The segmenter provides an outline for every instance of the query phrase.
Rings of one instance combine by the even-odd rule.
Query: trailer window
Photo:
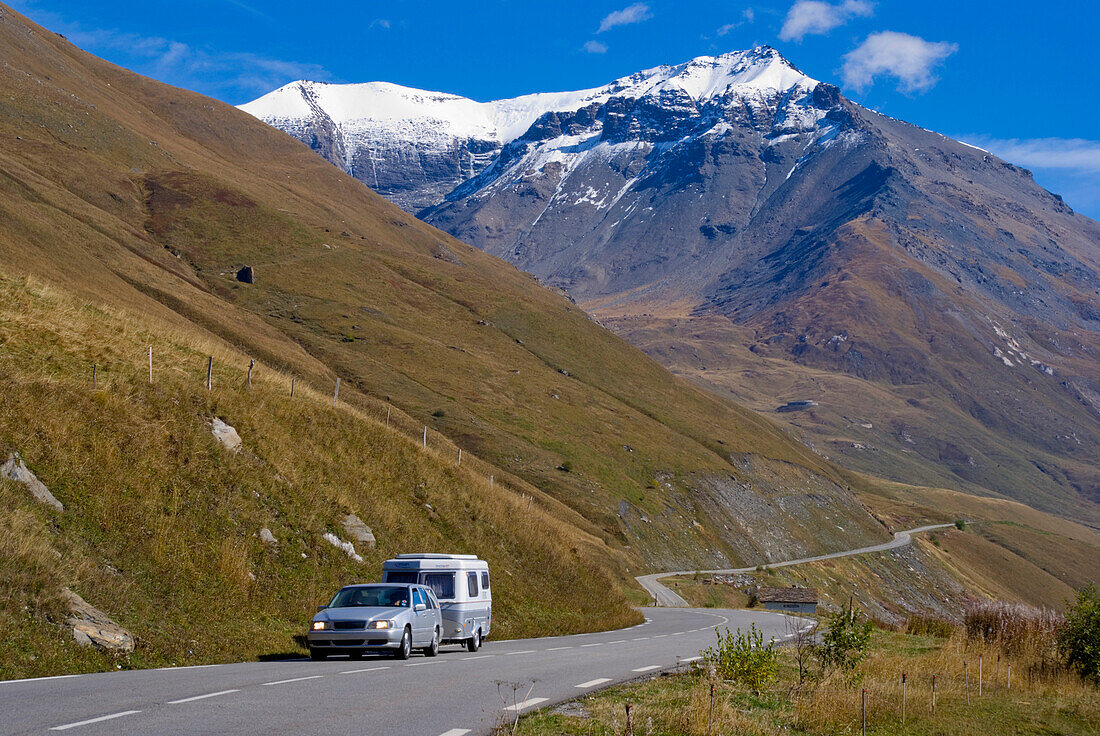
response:
[[[454,572],[434,572],[430,573],[422,573],[420,583],[432,589],[438,599],[454,599],[455,595],[455,576]]]
[[[488,590],[490,587],[489,575],[488,572],[481,572],[481,584],[483,589]]]
[[[385,577],[385,582],[396,583],[413,584],[417,583],[417,573],[412,571],[387,571]]]
[[[479,593],[478,588],[478,577],[476,572],[470,572],[468,575],[468,592],[470,597],[477,597]]]

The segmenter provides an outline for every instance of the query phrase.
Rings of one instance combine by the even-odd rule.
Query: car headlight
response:
[[[393,627],[393,621],[387,620],[377,620],[369,623],[367,628],[374,629],[389,629]]]
[[[327,622],[323,621],[314,621],[312,624],[312,630],[324,630],[327,626]]]

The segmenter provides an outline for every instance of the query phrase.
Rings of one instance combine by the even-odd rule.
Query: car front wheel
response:
[[[315,649],[311,649],[310,654],[311,660],[316,661],[322,661],[327,659],[327,654],[323,652],[319,651]]]
[[[466,640],[466,645],[469,652],[477,652],[481,644],[481,634],[480,629],[477,629],[471,637]]]
[[[434,632],[431,644],[423,650],[424,655],[428,657],[433,657],[437,656],[439,651],[440,633],[438,627]]]
[[[411,633],[409,629],[405,629],[398,649],[395,650],[394,654],[397,659],[404,660],[408,659],[411,655],[412,643]]]

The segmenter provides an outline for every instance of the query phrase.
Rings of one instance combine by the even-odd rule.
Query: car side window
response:
[[[421,591],[419,588],[413,589],[413,601],[414,607],[421,604],[426,605]]]
[[[477,597],[479,593],[478,588],[478,577],[476,572],[470,572],[468,575],[468,591],[470,597]]]
[[[481,574],[481,584],[483,589],[487,590],[490,588],[489,573],[484,571]]]

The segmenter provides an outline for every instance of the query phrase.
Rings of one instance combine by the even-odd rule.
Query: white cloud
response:
[[[617,26],[633,24],[643,22],[653,17],[647,4],[641,3],[636,3],[621,10],[612,12],[602,19],[598,30],[599,34]]]
[[[608,48],[606,44],[593,40],[589,40],[584,44],[583,49],[587,52],[593,54],[603,54],[607,52]]]
[[[957,44],[944,42],[930,42],[912,35],[890,31],[870,34],[863,43],[845,56],[842,71],[845,83],[858,91],[864,90],[874,82],[875,77],[883,75],[894,77],[899,80],[899,90],[906,92],[921,92],[930,89],[938,80],[933,73],[933,68],[958,50]]]
[[[391,29],[391,22],[387,19],[379,18],[374,20],[369,24],[368,28],[379,27],[383,29]]]
[[[750,24],[754,22],[755,18],[754,10],[750,7],[742,11],[742,20],[737,22],[726,24],[717,29],[717,36],[724,36],[736,29],[746,24]]]
[[[800,42],[806,35],[824,34],[856,17],[867,17],[873,14],[874,4],[865,0],[846,0],[836,5],[818,0],[798,0],[789,10],[779,34],[782,40]]]
[[[320,65],[275,59],[249,52],[224,52],[154,36],[150,37],[107,29],[86,30],[70,24],[65,30],[67,38],[77,46],[98,54],[109,52],[113,60],[142,73],[172,84],[219,96],[244,97],[267,92],[295,79],[327,80],[332,76]]]
[[[1100,141],[1075,138],[1002,139],[984,135],[965,135],[958,138],[988,151],[1004,159],[1029,168],[1056,169],[1072,172],[1088,174],[1100,174]]]

